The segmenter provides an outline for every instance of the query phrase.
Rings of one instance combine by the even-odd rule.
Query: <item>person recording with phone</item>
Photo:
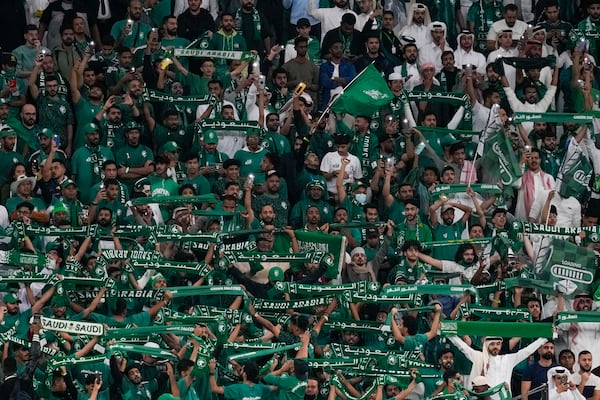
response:
[[[548,370],[547,374],[548,394],[548,400],[585,400],[585,398],[577,389],[576,384],[572,381],[571,376],[568,370],[561,366],[555,367]]]

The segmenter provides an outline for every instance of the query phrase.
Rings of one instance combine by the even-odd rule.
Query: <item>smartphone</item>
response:
[[[121,96],[116,96],[112,99],[114,100],[114,104],[117,105],[122,104],[123,102],[123,97]]]
[[[258,85],[259,89],[260,89],[264,90],[266,86],[266,77],[265,75],[261,75],[259,76]]]
[[[39,170],[39,161],[37,159],[33,159],[35,160],[32,160],[31,165],[32,170]]]
[[[15,89],[17,86],[17,80],[15,79],[11,79],[9,83],[9,86],[11,89]]]
[[[576,43],[576,47],[578,51],[583,52],[584,52],[586,48],[587,42],[585,38],[580,38]]]
[[[60,137],[59,135],[55,135],[54,134],[53,139],[57,147],[60,147],[61,143]]]
[[[303,82],[299,82],[294,91],[294,94],[299,95],[301,95],[304,91],[306,88],[306,84]]]
[[[127,29],[131,30],[133,26],[134,21],[132,19],[128,19],[125,26]]]
[[[33,317],[33,323],[36,324],[40,324],[41,322],[41,314],[34,314]]]

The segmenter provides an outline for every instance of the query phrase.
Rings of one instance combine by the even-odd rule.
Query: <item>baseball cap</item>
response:
[[[160,147],[159,151],[160,155],[166,152],[176,152],[180,150],[181,149],[177,143],[173,141],[168,141]]]
[[[472,384],[473,387],[480,386],[485,386],[485,385],[489,386],[489,384],[487,378],[484,376],[478,376],[473,379]]]
[[[21,303],[21,301],[12,293],[8,293],[10,294],[5,295],[3,299],[3,302],[6,303]]]
[[[301,18],[297,21],[296,25],[298,28],[309,27],[311,26],[310,21],[306,18]]]
[[[83,129],[85,134],[87,134],[99,131],[101,129],[94,123],[89,123],[85,125]]]
[[[284,280],[284,273],[281,267],[277,266],[274,266],[269,269],[268,275],[269,281],[273,282],[282,281]]]
[[[203,139],[204,143],[209,144],[217,144],[218,142],[218,135],[216,131],[214,130],[208,130],[203,133]]]
[[[38,136],[42,136],[41,135],[48,137],[46,138],[51,138],[54,136],[54,132],[51,129],[47,128],[43,128],[38,134]]]
[[[448,204],[444,204],[441,208],[441,213],[443,213],[447,211],[447,210],[454,209],[454,207]]]

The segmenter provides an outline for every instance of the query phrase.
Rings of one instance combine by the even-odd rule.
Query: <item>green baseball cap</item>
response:
[[[11,128],[7,126],[6,126],[0,130],[0,138],[3,138],[11,136],[16,136],[16,132]]]
[[[181,149],[179,145],[176,142],[172,141],[168,141],[160,147],[159,152],[159,154],[163,154],[166,152],[176,152],[180,150]]]
[[[367,188],[367,186],[364,182],[360,181],[358,181],[353,184],[351,189],[352,191],[353,192],[357,190],[358,188],[363,187]]]
[[[89,123],[85,125],[83,129],[85,134],[87,134],[100,131],[100,128],[94,123]]]
[[[319,188],[324,191],[325,187],[322,181],[318,180],[312,180],[307,184],[307,188]]]
[[[10,294],[5,295],[3,299],[3,302],[6,303],[21,303],[21,301],[12,293],[8,293]]]
[[[216,131],[214,130],[208,130],[203,133],[203,139],[204,143],[209,144],[217,144],[218,142],[218,135]]]
[[[281,267],[277,266],[274,266],[269,269],[268,275],[269,281],[274,282],[283,281],[284,279],[284,272]]]
[[[51,307],[66,307],[70,305],[70,300],[68,297],[64,296],[53,296],[52,299],[51,303]]]
[[[68,212],[64,205],[62,204],[55,206],[52,210],[52,215],[59,212],[63,212],[67,213]]]
[[[134,121],[129,121],[126,125],[126,130],[128,131],[133,130],[137,130],[141,132],[142,128],[142,126]]]
[[[54,136],[54,132],[51,129],[47,128],[43,128],[38,134],[38,136],[42,136],[41,135],[48,137],[46,138],[51,138]]]

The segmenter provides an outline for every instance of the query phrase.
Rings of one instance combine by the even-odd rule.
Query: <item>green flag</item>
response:
[[[580,247],[565,240],[556,239],[552,239],[550,245],[540,249],[536,262],[535,268],[538,279],[558,285],[566,290],[565,295],[571,297],[580,292],[591,292],[597,268],[597,261],[593,250],[584,247]]]
[[[327,268],[324,274],[325,278],[332,279],[336,278],[343,265],[345,252],[346,241],[344,235],[333,235],[320,232],[314,232],[302,230],[296,230],[295,233],[300,248],[300,252],[320,251],[333,256],[333,260],[327,263]]]
[[[483,169],[487,170],[494,178],[496,181],[500,181],[505,187],[509,186],[522,176],[522,172],[512,149],[512,145],[508,137],[501,132],[489,135],[485,141],[483,155],[481,161]]]
[[[573,196],[582,203],[586,200],[590,190],[590,186],[589,184],[593,174],[593,168],[590,162],[581,152],[577,152],[567,160],[565,159],[561,167],[557,181],[560,182],[559,194],[563,197]]]
[[[345,88],[343,93],[333,100],[331,108],[335,113],[348,113],[354,115],[372,115],[378,108],[388,104],[394,97],[386,82],[379,71],[371,64],[364,70]]]

